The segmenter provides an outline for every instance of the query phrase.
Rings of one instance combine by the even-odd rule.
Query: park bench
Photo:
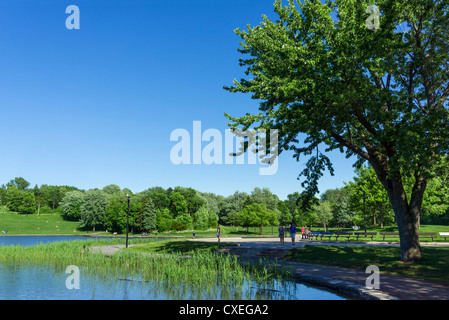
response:
[[[385,241],[385,238],[388,237],[398,237],[399,235],[399,233],[395,232],[381,232],[380,235],[383,236],[383,241]]]
[[[312,237],[312,233],[310,232],[306,232],[308,233],[303,233],[302,235],[302,239],[311,239]]]
[[[446,241],[446,238],[449,237],[449,232],[439,232],[439,235],[444,238],[444,241]]]
[[[434,233],[418,233],[419,237],[422,238],[430,237],[431,239],[432,242],[433,240],[433,238],[436,237],[437,233],[436,235],[436,232],[432,232]]]
[[[312,239],[313,241],[313,238],[317,239],[320,234],[320,232],[311,232],[307,233],[304,233],[302,236],[303,239]]]
[[[371,237],[371,241],[373,241],[373,237],[378,234],[376,233],[378,232],[370,232],[364,233],[366,232],[362,232],[358,233],[354,233],[354,236],[358,237],[357,238],[357,242],[360,236],[361,237],[369,237],[367,236]]]
[[[383,241],[385,241],[385,237],[399,237],[399,233],[395,232],[387,232],[383,233],[380,233],[381,236],[383,236]],[[432,232],[434,233],[418,233],[419,237],[422,238],[430,237],[433,242],[433,238],[436,237],[436,232]]]
[[[340,233],[336,233],[334,234],[336,238],[335,240],[338,240],[339,237],[347,237],[348,242],[349,240],[349,239],[352,235],[353,237],[353,233],[339,232]]]
[[[334,237],[334,233],[332,232],[321,232],[319,235],[320,239],[323,240],[323,237],[327,237],[330,240],[333,235]]]
[[[319,235],[320,237],[320,232],[312,232],[309,234],[311,239],[313,239],[315,236],[315,240],[319,239],[318,238]]]

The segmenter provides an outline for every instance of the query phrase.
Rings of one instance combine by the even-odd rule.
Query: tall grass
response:
[[[87,247],[110,244],[112,240],[83,240],[79,241],[56,242],[27,247],[19,246],[0,246],[0,262],[43,264],[54,266],[62,273],[68,265],[77,265],[85,275],[96,276],[103,280],[107,280],[151,282],[168,296],[174,298],[189,297],[195,299],[204,299],[208,297],[220,297],[226,299],[244,299],[243,292],[249,292],[252,286],[268,288],[273,282],[273,278],[280,279],[289,274],[286,270],[267,267],[264,263],[251,263],[243,266],[236,256],[207,251],[198,251],[187,257],[183,254],[177,253],[173,254],[139,253],[127,251],[120,251],[113,255],[106,255],[89,251]]]

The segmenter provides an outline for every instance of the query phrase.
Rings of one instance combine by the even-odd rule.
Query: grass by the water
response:
[[[174,253],[185,254],[189,254],[203,252],[208,252],[212,253],[223,247],[227,247],[237,245],[230,243],[206,242],[200,242],[184,240],[174,240],[172,241],[158,241],[143,243],[136,246],[132,246],[125,249],[130,252],[149,253],[166,253],[170,254]]]
[[[104,279],[139,279],[136,281],[152,281],[164,287],[172,287],[187,288],[196,294],[198,298],[206,298],[208,293],[219,291],[222,298],[227,299],[242,299],[241,293],[246,291],[241,289],[255,284],[259,287],[270,286],[273,279],[286,279],[291,273],[286,269],[271,268],[267,265],[256,263],[243,265],[236,256],[227,254],[220,254],[214,251],[218,246],[214,243],[201,245],[193,243],[189,246],[175,241],[158,242],[154,247],[150,244],[144,244],[141,248],[153,247],[158,253],[144,253],[128,250],[123,250],[111,255],[106,255],[92,252],[88,247],[102,245],[123,244],[122,240],[114,239],[112,240],[93,240],[56,242],[31,246],[0,246],[0,262],[24,264],[28,263],[51,266],[63,270],[70,265],[76,265],[84,272],[88,274],[94,274]],[[187,251],[189,256],[184,256]]]

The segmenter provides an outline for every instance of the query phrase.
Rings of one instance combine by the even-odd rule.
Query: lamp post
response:
[[[128,248],[128,238],[129,222],[129,217],[130,201],[130,197],[127,193],[127,199],[128,197],[127,201],[128,205],[127,214],[127,220],[126,237],[126,248]]]
[[[366,214],[366,208],[365,204],[366,194],[364,190],[362,190],[363,192],[363,205],[364,215],[365,231],[365,237],[367,237],[366,232],[367,234],[367,229]]]

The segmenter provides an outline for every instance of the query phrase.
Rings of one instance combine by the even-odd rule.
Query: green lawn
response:
[[[436,248],[422,247],[423,257],[419,262],[413,263],[404,263],[400,261],[400,249],[396,247],[336,246],[305,246],[304,248],[298,249],[293,249],[288,252],[285,259],[289,261],[303,262],[357,269],[364,270],[367,266],[372,265],[378,266],[381,273],[386,273],[409,277],[447,282],[449,282],[449,248]]]
[[[63,220],[61,216],[57,214],[41,214],[23,215],[7,212],[4,207],[0,207],[0,231],[9,231],[6,233],[0,233],[0,235],[17,235],[34,234],[32,235],[47,234],[86,234],[86,232],[74,231],[77,228],[78,222],[68,221]]]

